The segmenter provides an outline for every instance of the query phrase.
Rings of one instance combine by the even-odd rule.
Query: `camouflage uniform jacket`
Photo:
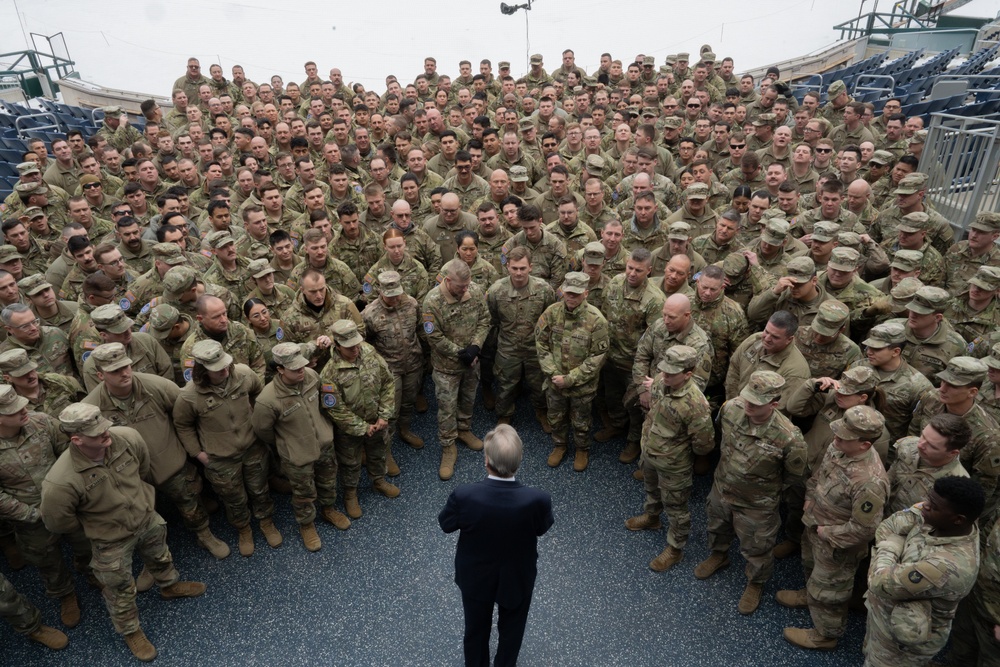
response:
[[[903,357],[914,369],[924,374],[936,387],[939,383],[936,375],[943,370],[951,358],[967,354],[967,344],[954,328],[948,320],[942,320],[938,328],[932,335],[925,339],[917,339],[909,325],[906,325],[906,338],[907,344],[903,351]]]
[[[428,273],[424,266],[413,257],[409,251],[405,251],[402,259],[399,265],[392,265],[388,255],[384,255],[371,266],[363,277],[361,287],[364,298],[370,303],[374,302],[380,294],[378,276],[385,271],[394,271],[400,274],[401,284],[405,293],[420,302],[430,289]]]
[[[565,387],[559,391],[563,396],[578,397],[591,395],[596,392],[601,368],[604,364],[609,347],[609,329],[607,321],[599,310],[585,301],[571,312],[563,302],[557,302],[547,308],[538,321],[535,330],[535,341],[541,370],[546,378],[545,383],[546,388],[552,389],[551,376],[564,375]]]
[[[608,362],[621,369],[630,370],[633,365],[639,340],[643,333],[656,322],[661,320],[662,312],[665,296],[649,279],[645,280],[641,286],[634,288],[628,285],[626,276],[622,274],[613,278],[605,291],[602,312],[607,320],[609,328],[614,334],[610,340],[607,358]]]
[[[872,238],[885,246],[894,242],[898,239],[898,226],[904,214],[894,203],[880,210],[878,218],[872,227],[870,233]],[[929,222],[930,228],[926,235],[926,240],[933,245],[939,254],[946,254],[953,243],[954,231],[950,223],[939,213],[928,207],[925,201],[924,211],[930,218]]]
[[[32,397],[20,394],[29,400],[28,407],[29,411],[44,413],[48,415],[57,415],[69,404],[80,401],[86,393],[78,380],[72,377],[53,373],[39,373],[38,396]]]
[[[641,443],[643,455],[656,459],[658,470],[668,465],[671,470],[687,476],[689,481],[694,455],[709,454],[714,447],[714,430],[711,418],[711,410],[707,400],[694,382],[692,377],[680,387],[671,390],[664,387],[660,381],[654,381],[653,392],[655,396],[648,415],[644,421]]]
[[[886,426],[892,442],[905,437],[921,397],[932,388],[930,381],[923,375],[903,360],[900,366],[893,372],[875,369],[879,377],[878,385],[884,394],[886,400],[882,410]],[[873,367],[865,358],[853,365],[858,366]]]
[[[961,241],[951,247],[945,255],[945,262],[946,278],[942,286],[954,296],[968,290],[968,280],[974,276],[980,266],[988,265],[993,266],[1000,266],[1000,248],[991,243],[987,252],[975,258],[970,254],[968,241]]]
[[[431,348],[431,359],[433,367],[436,371],[453,374],[464,373],[465,367],[457,357],[458,353],[472,344],[482,348],[490,329],[490,315],[483,290],[471,283],[466,293],[459,300],[452,296],[446,286],[442,284],[432,289],[424,299],[422,306],[422,326],[427,340]]]
[[[159,376],[172,381],[174,377],[172,363],[170,357],[162,347],[151,335],[141,332],[132,333],[132,339],[129,344],[125,346],[132,363],[133,372],[146,373]],[[96,360],[88,356],[83,365],[82,374],[85,388],[89,393],[100,384],[97,374]]]
[[[331,358],[320,373],[321,391],[321,404],[326,415],[340,432],[355,436],[366,436],[368,427],[381,418],[387,422],[393,418],[395,395],[395,382],[386,362],[370,344],[361,342],[359,356],[353,361],[348,361],[336,353],[331,354]]]
[[[0,519],[13,522],[34,523],[41,519],[39,509],[43,479],[58,458],[67,448],[69,438],[61,431],[58,421],[46,414],[31,412],[28,417],[28,422],[13,439],[0,439]]]
[[[543,280],[530,275],[525,287],[517,289],[513,286],[510,277],[499,280],[490,287],[486,294],[487,305],[491,316],[491,324],[497,333],[497,353],[509,358],[532,359],[537,355],[534,334],[536,324],[543,312],[556,301],[553,289]]]
[[[0,354],[9,350],[19,348],[26,351],[30,359],[38,365],[37,372],[42,373],[51,372],[69,376],[76,377],[76,372],[72,364],[69,339],[63,331],[54,327],[41,326],[41,335],[34,345],[28,346],[17,340],[14,336],[10,336],[0,344]]]
[[[379,297],[371,302],[361,313],[368,340],[387,363],[390,370],[396,376],[420,370],[423,364],[420,340],[422,333],[420,303],[412,296],[402,295],[400,302],[396,307],[389,307]]]
[[[647,328],[638,341],[632,369],[632,382],[640,394],[646,392],[643,383],[646,377],[655,377],[659,375],[658,366],[668,349],[676,345],[683,345],[691,347],[700,353],[700,359],[694,370],[692,379],[699,390],[704,391],[710,378],[714,356],[712,344],[707,333],[692,319],[685,331],[673,333],[668,331],[662,317]]]
[[[235,321],[229,321],[225,335],[220,339],[213,336],[233,358],[236,363],[248,365],[263,380],[266,365],[263,353],[254,333],[245,325]],[[182,345],[179,355],[184,372],[184,381],[191,382],[194,359],[192,351],[195,344],[210,337],[205,331],[202,326],[198,325]]]
[[[985,411],[1000,424],[1000,398],[996,394],[996,386],[988,378],[984,380],[976,397],[976,403],[982,407]]]
[[[330,245],[330,253],[351,268],[358,280],[362,281],[368,268],[379,261],[382,254],[381,239],[361,226],[359,238],[352,240],[343,235],[342,229],[338,229]]]
[[[324,267],[315,269],[324,275],[328,289],[332,288],[352,301],[358,298],[361,294],[361,284],[350,267],[343,262],[331,256],[328,256]],[[309,268],[316,268],[309,265],[309,260],[305,259],[294,268],[286,285],[294,290],[300,290],[302,277]]]
[[[809,508],[804,513],[803,521],[806,526],[822,526],[824,530],[823,538],[834,547],[840,549],[866,548],[882,519],[889,492],[889,484],[886,472],[876,451],[872,448],[856,456],[848,456],[830,444],[820,465],[806,483],[806,502]]]
[[[887,513],[894,513],[912,506],[927,499],[929,493],[938,478],[948,476],[969,477],[969,474],[958,457],[942,466],[931,467],[921,459],[917,447],[919,436],[908,436],[897,441],[894,445],[896,452],[895,460],[888,471],[889,481],[891,486],[889,503],[887,507]]]
[[[945,312],[945,318],[951,323],[955,330],[967,343],[966,354],[979,358],[988,357],[993,344],[1000,340],[997,335],[1000,330],[1000,303],[995,296],[983,310],[976,312],[972,310],[967,294],[962,294],[952,300],[948,308]]]
[[[703,302],[697,294],[691,300],[692,318],[709,336],[713,353],[712,369],[709,386],[723,384],[729,360],[735,351],[748,335],[748,326],[745,314],[738,304],[730,298],[723,295],[711,302]]]
[[[531,257],[531,275],[541,278],[547,281],[554,291],[562,285],[565,275],[568,270],[568,258],[565,244],[559,237],[543,230],[542,237],[538,243],[532,243],[528,241],[524,232],[518,232],[502,246],[500,262],[506,267],[507,254],[516,247],[523,246],[527,248]]]
[[[293,305],[280,316],[287,341],[299,343],[313,341],[318,335],[329,335],[331,325],[341,319],[352,319],[358,326],[361,334],[364,335],[364,323],[355,305],[346,297],[334,291],[328,285],[324,305],[321,311],[316,312],[306,303],[303,295],[297,295]]]
[[[839,379],[843,372],[863,357],[860,347],[842,333],[831,343],[824,345],[819,344],[814,341],[811,327],[806,326],[798,329],[795,335],[794,343],[806,360],[810,370],[810,378],[828,377]]]
[[[228,271],[215,259],[202,278],[205,283],[217,285],[226,288],[241,307],[248,294],[254,287],[253,279],[249,275],[247,271],[249,260],[240,256],[236,257],[237,267],[234,271]]]
[[[813,473],[818,469],[834,436],[829,424],[842,418],[846,410],[839,407],[835,400],[835,391],[819,392],[815,376],[809,380],[801,384],[797,390],[789,397],[785,410],[789,416],[806,419],[812,417],[812,424],[803,437],[807,448],[807,470]],[[888,431],[883,427],[883,432],[873,444],[872,449],[877,452],[881,460],[885,461],[888,453],[889,443]]]

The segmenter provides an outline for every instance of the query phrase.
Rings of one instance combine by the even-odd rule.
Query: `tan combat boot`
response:
[[[625,431],[623,429],[609,425],[594,433],[594,440],[603,443],[624,435]]]
[[[637,468],[637,469],[633,471],[632,475],[633,479],[640,481],[644,481],[644,474],[641,468]]]
[[[6,559],[11,570],[16,571],[23,569],[26,564],[20,550],[15,541],[13,534],[0,538],[0,547]]]
[[[830,651],[835,650],[838,643],[838,638],[833,638],[825,637],[817,632],[814,628],[795,628],[789,627],[784,629],[783,634],[784,638],[791,643],[802,648],[814,650],[823,650]]]
[[[287,478],[276,476],[269,476],[268,483],[269,489],[274,492],[285,495],[290,495],[292,492],[292,488],[290,483]]]
[[[664,572],[670,569],[677,564],[683,559],[683,551],[675,548],[671,546],[667,546],[662,552],[649,563],[650,569],[657,572]]]
[[[547,465],[554,468],[560,465],[567,453],[567,447],[564,445],[560,445],[556,444],[547,459]]]
[[[577,472],[582,472],[586,470],[589,464],[589,449],[583,449],[577,448],[575,452],[573,469]]]
[[[73,628],[77,626],[81,619],[81,612],[78,599],[74,591],[60,598],[60,616],[62,624],[68,628]]]
[[[773,557],[777,559],[784,559],[792,556],[800,551],[800,544],[789,539],[786,539],[775,546],[772,551]]]
[[[419,436],[413,433],[410,429],[410,425],[407,422],[406,424],[400,423],[397,430],[400,439],[409,446],[414,449],[420,449],[424,447],[424,440]]]
[[[658,530],[661,528],[660,517],[644,513],[630,518],[625,521],[626,528],[631,531]]]
[[[781,605],[785,607],[795,609],[804,608],[808,608],[808,598],[806,589],[800,589],[798,590],[779,590],[775,596],[775,600]]]
[[[738,607],[739,614],[748,615],[754,613],[759,606],[763,588],[763,584],[758,583],[748,582],[739,602]]]
[[[377,492],[388,498],[397,498],[400,494],[400,489],[396,486],[381,478],[373,481],[373,489]]]
[[[546,410],[542,408],[535,408],[535,414],[536,420],[537,420],[546,434],[551,434],[552,428],[547,416]]]
[[[713,551],[709,557],[697,565],[694,571],[695,577],[701,580],[707,579],[713,575],[719,570],[723,569],[729,566],[730,562],[727,553]]]
[[[439,476],[441,480],[446,481],[451,479],[454,473],[454,469],[457,458],[457,449],[456,445],[442,445],[441,456],[441,461],[439,471]]]
[[[155,582],[154,578],[145,566],[144,566],[136,580],[136,589],[139,593],[148,591],[152,588]]]
[[[245,557],[251,556],[254,552],[255,548],[253,535],[251,527],[248,525],[239,529],[238,540],[238,548],[241,555]]]
[[[401,471],[398,465],[392,455],[391,449],[387,449],[386,456],[386,474],[389,476],[394,477],[399,475]]]
[[[641,450],[639,442],[627,442],[626,446],[619,455],[619,460],[621,463],[628,464],[633,462],[639,457]]]
[[[162,599],[192,598],[201,596],[206,591],[206,585],[200,582],[186,581],[179,581],[167,587],[161,587],[160,592]]]
[[[27,636],[29,639],[35,642],[43,645],[52,650],[60,650],[64,648],[68,645],[68,638],[66,634],[54,628],[45,625],[41,625]]]
[[[345,487],[344,492],[344,503],[346,512],[349,517],[354,520],[362,518],[362,512],[357,495],[357,487]]]
[[[427,412],[428,408],[428,404],[426,399],[422,393],[418,393],[414,400],[414,407],[417,412],[422,414]]]
[[[495,409],[496,398],[492,386],[488,383],[484,383],[482,386],[482,392],[483,404],[486,409],[491,411]]]
[[[268,544],[272,548],[279,548],[283,543],[283,537],[274,524],[272,518],[260,519],[260,528]]]
[[[346,530],[350,528],[351,522],[349,518],[344,514],[332,507],[323,507],[321,513],[322,517],[327,521],[333,525],[339,530]]]
[[[311,522],[306,524],[300,524],[300,534],[302,538],[303,544],[306,549],[311,552],[316,552],[320,550],[322,546],[321,540],[315,528],[315,524]]]
[[[457,439],[465,444],[470,450],[477,451],[481,451],[483,448],[483,442],[470,431],[462,431],[460,430],[457,435]]]
[[[200,546],[201,546],[219,560],[224,559],[229,556],[231,552],[229,546],[220,540],[213,534],[209,528],[205,528],[197,533],[197,540]]]
[[[157,650],[147,638],[142,630],[140,629],[124,636],[125,641],[132,654],[139,660],[145,662],[152,662],[157,656]]]

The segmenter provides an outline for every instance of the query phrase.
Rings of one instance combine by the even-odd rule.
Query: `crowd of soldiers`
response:
[[[866,665],[925,665],[952,636],[954,664],[993,664],[1000,654],[1000,557],[993,528],[1000,502],[1000,213],[981,212],[962,239],[926,198],[928,175],[917,170],[927,132],[891,98],[877,117],[838,81],[798,102],[776,70],[757,82],[706,46],[695,59],[676,53],[660,68],[649,55],[624,63],[605,53],[591,75],[579,68],[570,49],[550,74],[537,54],[524,77],[511,77],[509,63],[461,63],[453,80],[430,57],[411,85],[390,76],[381,95],[306,62],[304,82],[252,83],[239,66],[204,75],[196,58],[174,85],[169,112],[146,100],[141,133],[120,107],[107,107],[98,133],[32,141],[3,214],[0,254],[0,517],[7,560],[35,565],[67,628],[80,622],[79,602],[60,550],[63,535],[73,547],[75,568],[102,590],[113,624],[140,661],[157,656],[139,623],[135,594],[157,585],[163,598],[199,596],[205,585],[180,579],[167,547],[165,523],[154,508],[154,490],[173,505],[202,548],[221,560],[231,551],[209,528],[209,513],[221,504],[244,557],[254,554],[253,519],[270,548],[282,545],[271,492],[288,493],[304,549],[320,550],[317,516],[343,531],[363,515],[358,491],[363,466],[374,493],[398,498],[393,439],[418,450],[426,444],[410,427],[414,414],[428,411],[424,377],[429,371],[436,398],[441,480],[452,478],[460,448],[483,449],[471,426],[477,391],[497,423],[511,424],[522,393],[553,444],[547,465],[588,469],[591,442],[625,441],[619,458],[645,486],[644,511],[624,522],[628,531],[659,530],[667,517],[666,547],[648,565],[660,573],[681,563],[691,530],[689,503],[694,475],[715,474],[707,504],[709,557],[693,570],[703,580],[726,568],[734,539],[747,563],[739,613],[753,614],[777,559],[801,555],[807,587],[777,592],[778,604],[810,610],[812,627],[785,629],[787,641],[807,649],[833,649],[845,631],[849,602],[867,589]],[[0,576],[0,609],[17,630],[52,649],[68,641]],[[146,566],[135,580],[129,566],[137,550]]]

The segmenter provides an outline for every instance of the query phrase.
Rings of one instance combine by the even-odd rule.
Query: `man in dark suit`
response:
[[[550,495],[546,492],[526,487],[513,478],[522,460],[523,450],[521,439],[510,425],[500,425],[484,438],[484,456],[488,478],[477,483],[460,485],[453,491],[438,518],[441,527],[447,534],[461,529],[455,560],[455,581],[461,590],[465,617],[464,651],[466,667],[489,667],[489,642],[494,604],[499,605],[499,644],[494,663],[495,667],[516,665],[523,637],[537,572],[537,538],[547,532],[554,522]]]

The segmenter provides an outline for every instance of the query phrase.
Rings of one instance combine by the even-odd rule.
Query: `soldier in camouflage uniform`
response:
[[[196,318],[198,305],[201,296],[213,296],[222,301],[225,307],[225,313],[230,320],[238,321],[242,315],[242,309],[228,290],[221,286],[205,282],[197,270],[189,266],[175,266],[169,270],[162,280],[162,296],[154,297],[140,312],[136,319],[137,324],[144,325],[148,320],[150,311],[159,304],[170,304],[181,313]]]
[[[776,600],[785,607],[796,608],[808,606],[814,628],[785,628],[784,636],[789,642],[802,648],[832,650],[846,631],[848,610],[857,569],[867,556],[869,543],[882,519],[889,491],[887,474],[872,444],[884,431],[884,418],[872,407],[856,406],[847,410],[841,418],[829,424],[834,437],[821,463],[807,482],[804,521],[806,528],[803,538],[803,564],[807,581],[805,590],[784,590],[777,593]]]
[[[819,285],[814,262],[810,257],[798,257],[789,261],[785,267],[786,275],[780,276],[771,288],[763,290],[752,299],[747,308],[747,317],[752,328],[757,331],[772,313],[779,310],[785,310],[794,315],[800,326],[804,327],[811,323],[822,303],[833,298],[824,288]]]
[[[966,665],[994,665],[1000,663],[1000,647],[997,640],[997,628],[1000,624],[1000,609],[997,604],[1000,599],[1000,531],[994,523],[982,551],[978,577],[970,595],[964,598],[959,604],[950,636],[951,646],[948,664],[957,666]]]
[[[52,327],[40,326],[38,317],[24,304],[15,303],[5,307],[0,315],[9,337],[0,344],[0,353],[15,349],[24,349],[42,372],[52,372],[70,376],[78,377],[71,363],[69,337],[59,329]]]
[[[987,379],[983,382],[976,396],[977,403],[1000,424],[1000,342],[992,346],[990,355],[982,359],[988,369]]]
[[[49,415],[58,414],[65,407],[82,399],[86,393],[76,378],[52,373],[37,373],[37,363],[31,361],[24,350],[16,349],[0,354],[0,372],[3,376],[3,381],[12,385],[17,393],[28,400],[29,411],[44,413]]]
[[[522,228],[502,246],[500,261],[502,265],[506,264],[507,256],[515,247],[525,246],[531,255],[532,275],[544,279],[555,290],[562,284],[568,265],[568,259],[566,247],[562,240],[544,227],[542,213],[537,206],[525,204],[518,209],[517,215]]]
[[[43,274],[35,274],[19,280],[17,284],[19,289],[28,299],[43,325],[56,327],[69,335],[70,327],[79,307],[78,303],[58,300],[51,284],[45,281]]]
[[[945,646],[959,600],[968,594],[975,583],[979,565],[979,530],[976,524],[984,503],[982,491],[974,480],[958,477],[942,477],[937,480],[927,499],[919,506],[906,509],[889,516],[877,528],[869,573],[867,598],[868,620],[864,644],[865,664],[874,667],[922,667]]]
[[[932,226],[927,214],[922,212],[914,212],[903,216],[899,221],[897,228],[897,237],[887,241],[883,241],[882,246],[891,260],[895,253],[901,249],[915,250],[923,253],[920,278],[924,282],[929,285],[942,286],[946,284],[945,267],[941,253],[932,243],[929,237],[929,231]]]
[[[591,406],[597,391],[600,371],[609,345],[609,335],[607,322],[599,310],[587,302],[587,275],[580,272],[569,272],[560,290],[562,300],[549,306],[538,320],[534,334],[540,369],[545,378],[544,385],[554,447],[548,458],[549,467],[557,467],[565,457],[569,439],[568,427],[572,426],[576,448],[573,469],[581,473],[588,466],[589,456],[591,417]]]
[[[876,220],[871,227],[871,237],[885,247],[890,246],[898,240],[901,222],[906,216],[916,214],[923,216],[922,223],[926,224],[927,240],[935,249],[938,254],[946,253],[952,244],[954,234],[954,230],[949,222],[937,212],[929,209],[924,201],[928,176],[920,172],[913,172],[901,178],[896,188],[892,193],[895,197],[895,202],[882,207]],[[938,265],[937,270],[941,271],[943,267]]]
[[[829,300],[822,303],[810,325],[798,329],[795,335],[795,344],[806,360],[810,370],[811,377],[827,377],[838,379],[846,369],[861,359],[861,351],[857,344],[845,336],[843,332],[850,320],[848,307],[840,301]]]
[[[955,297],[964,291],[970,278],[983,266],[1000,266],[1000,249],[995,244],[1000,235],[1000,213],[990,212],[980,212],[968,228],[968,238],[953,245],[945,255],[946,278],[943,286]]]
[[[212,264],[203,275],[203,279],[206,283],[224,287],[233,297],[240,307],[245,300],[253,286],[247,269],[250,259],[236,255],[235,239],[228,232],[222,231],[217,231],[209,234],[206,240],[214,256]]]
[[[970,477],[960,459],[961,450],[968,445],[973,435],[968,423],[963,417],[945,413],[932,416],[918,436],[908,436],[895,442],[896,458],[888,470],[890,492],[887,513],[894,513],[910,507],[926,498],[937,478],[945,476]]]
[[[173,381],[173,368],[169,357],[156,340],[147,333],[131,331],[134,323],[117,304],[107,304],[94,309],[91,314],[91,319],[97,332],[101,343],[117,342],[125,346],[126,352],[132,360],[133,371],[157,375]],[[82,372],[84,384],[87,391],[91,391],[99,384],[95,362],[91,356],[84,361]]]
[[[783,409],[789,397],[809,375],[809,367],[802,354],[794,344],[794,337],[798,326],[795,317],[787,311],[779,310],[770,316],[763,332],[749,336],[732,355],[725,382],[726,399],[731,400],[738,396],[753,374],[761,369],[775,372],[785,378],[780,405]]]
[[[209,338],[219,341],[238,363],[248,365],[263,381],[265,368],[264,354],[253,332],[245,325],[229,319],[224,302],[219,298],[209,295],[203,295],[197,302],[197,315],[198,325],[181,347],[179,354],[184,371],[185,381],[190,382],[194,362],[193,347],[198,342]]]
[[[648,564],[651,569],[658,572],[667,571],[681,561],[691,530],[689,502],[693,481],[693,462],[695,456],[708,454],[714,448],[714,435],[710,406],[694,380],[693,373],[704,361],[703,353],[690,346],[679,344],[666,349],[656,367],[661,375],[643,382],[653,394],[649,415],[643,426],[641,467],[645,489],[644,513],[624,521],[629,530],[658,530],[661,524],[659,515],[665,511],[669,521],[666,548]]]
[[[604,293],[611,279],[604,271],[605,261],[605,248],[601,242],[595,241],[587,244],[579,256],[580,262],[580,271],[586,274],[589,280],[587,289],[588,291],[587,302],[600,310],[603,307]],[[557,299],[561,296],[557,293]]]
[[[378,278],[384,272],[393,272],[399,275],[401,284],[405,293],[420,303],[430,288],[428,273],[425,267],[411,255],[407,248],[407,243],[403,233],[396,229],[388,229],[382,234],[384,254],[368,270],[362,280],[362,295],[370,304],[378,298],[380,284]]]
[[[0,572],[0,616],[11,625],[13,630],[17,633],[26,636],[31,640],[54,650],[59,650],[68,645],[68,638],[63,632],[41,623],[41,613],[38,608],[16,590],[4,574]]]
[[[181,362],[180,351],[187,339],[196,333],[197,323],[190,316],[181,314],[177,309],[168,304],[161,304],[152,309],[147,323],[139,330],[150,334],[160,345],[170,358],[173,371],[173,381],[180,386],[185,384],[184,373],[184,368]]]
[[[772,552],[780,523],[778,508],[782,490],[803,485],[806,462],[805,444],[799,430],[777,409],[786,381],[779,373],[761,370],[752,374],[738,396],[726,402],[720,413],[722,432],[721,457],[707,502],[708,541],[711,555],[694,569],[696,578],[705,580],[729,564],[728,551],[735,536],[740,539],[740,552],[747,561],[746,572],[748,582],[738,606],[739,613],[747,615],[757,610],[764,585],[772,575],[774,560]]]
[[[944,316],[967,343],[967,353],[978,358],[988,356],[991,345],[999,340],[997,332],[1000,328],[1000,301],[996,298],[1000,287],[1000,266],[980,266],[975,275],[967,280],[967,286],[959,295],[952,299]]]
[[[691,300],[692,318],[709,336],[713,352],[712,369],[705,394],[710,395],[722,392],[717,390],[723,384],[731,356],[747,336],[748,332],[746,316],[738,304],[725,295],[725,273],[718,266],[710,265],[704,269],[695,284],[695,297]]]
[[[295,290],[299,288],[309,270],[318,272],[325,278],[326,284],[353,301],[361,297],[361,284],[349,266],[330,255],[327,239],[320,230],[314,228],[307,231],[303,237],[304,258],[293,270],[287,285]]]
[[[472,409],[479,378],[479,356],[490,327],[489,311],[483,291],[472,283],[471,272],[466,262],[450,262],[443,282],[428,293],[423,302],[422,319],[425,336],[431,348],[431,359],[438,409],[438,434],[442,449],[439,475],[444,481],[451,478],[457,458],[456,438],[475,451],[482,450],[482,441],[471,432]]]
[[[348,298],[329,286],[323,274],[316,270],[311,269],[302,275],[302,285],[292,307],[281,314],[280,319],[284,327],[285,335],[290,342],[303,343],[313,341],[322,336],[327,336],[333,323],[341,319],[350,319],[356,322],[363,331],[363,321],[355,305]],[[327,354],[325,349],[320,361],[324,364]]]
[[[334,347],[330,360],[321,372],[321,402],[325,413],[335,426],[335,448],[339,465],[343,471],[344,501],[348,516],[356,520],[363,515],[356,495],[363,454],[367,471],[374,490],[388,498],[397,498],[400,493],[398,487],[386,481],[387,463],[391,459],[389,423],[394,412],[394,379],[385,361],[372,346],[364,341],[355,322],[346,319],[335,322],[331,328]],[[392,468],[398,470],[393,461]]]
[[[267,259],[261,258],[250,262],[247,267],[248,278],[255,286],[246,296],[243,303],[248,299],[255,298],[261,301],[272,312],[276,314],[282,313],[292,305],[296,296],[295,291],[283,284],[276,284],[276,271]]]
[[[911,301],[906,305],[907,319],[905,328],[907,345],[903,352],[906,361],[935,385],[939,384],[938,375],[945,367],[949,359],[965,354],[967,349],[966,343],[943,314],[946,310],[950,301],[950,295],[941,288],[927,285],[918,290]]]
[[[646,378],[655,377],[657,368],[667,350],[674,345],[684,345],[695,349],[700,355],[699,362],[693,370],[694,383],[703,393],[707,385],[711,372],[714,354],[708,335],[691,317],[691,299],[683,294],[673,294],[665,300],[662,311],[662,316],[644,332],[638,343],[632,373],[632,389],[630,393],[633,400],[638,400],[644,412],[649,410],[652,397],[645,385]]]

